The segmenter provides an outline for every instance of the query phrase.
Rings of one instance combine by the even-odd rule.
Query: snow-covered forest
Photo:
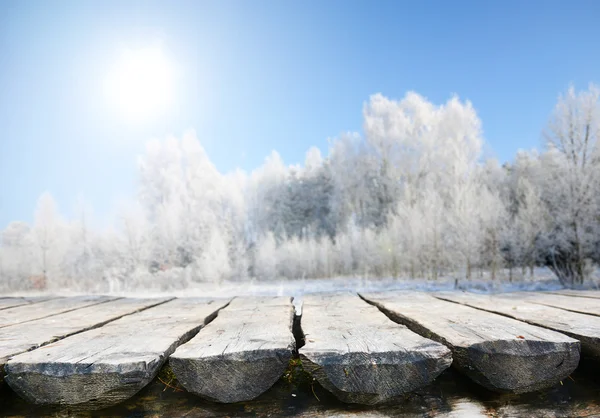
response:
[[[206,282],[338,277],[398,277],[435,280],[443,275],[468,279],[484,271],[491,281],[532,274],[535,266],[547,266],[565,286],[581,284],[600,261],[600,147],[600,88],[593,86],[579,93],[572,88],[560,96],[547,125],[539,128],[545,144],[541,151],[519,151],[512,162],[501,164],[484,156],[483,126],[472,103],[454,97],[439,106],[412,91],[397,102],[379,94],[372,96],[363,108],[363,134],[348,133],[330,141],[327,156],[314,147],[308,150],[303,164],[287,166],[274,150],[259,168],[249,173],[240,170],[224,174],[216,170],[195,132],[148,143],[144,154],[139,157],[137,195],[119,209],[110,228],[99,230],[90,226],[90,209],[82,203],[73,219],[65,219],[49,192],[40,196],[32,224],[14,221],[1,232],[0,261],[0,290],[39,289],[111,290],[158,286],[167,289],[180,289]]]

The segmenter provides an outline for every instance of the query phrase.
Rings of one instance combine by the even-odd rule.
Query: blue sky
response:
[[[286,163],[301,162],[311,144],[327,151],[327,139],[346,131],[361,130],[363,103],[376,92],[398,99],[411,89],[440,104],[454,94],[472,101],[482,121],[489,154],[503,161],[511,160],[518,148],[541,147],[541,132],[559,93],[571,84],[584,89],[589,82],[600,82],[600,58],[598,54],[600,2],[592,1],[317,1],[60,1],[5,1],[0,1],[0,229],[13,220],[31,220],[37,198],[44,191],[52,192],[64,213],[70,214],[77,196],[83,196],[94,208],[97,218],[106,217],[117,200],[135,191],[136,156],[143,152],[146,140],[180,134],[193,127],[212,160],[222,172],[238,167],[249,170],[258,166],[272,149],[278,150]],[[126,123],[108,106],[99,88],[120,48],[140,48],[158,42],[177,67],[177,94],[168,111],[141,124]]]

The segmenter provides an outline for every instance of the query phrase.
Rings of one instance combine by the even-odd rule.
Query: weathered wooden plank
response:
[[[56,299],[59,297],[53,296],[48,296],[46,297],[4,297],[0,298],[0,310],[17,307],[18,306],[27,305],[33,303],[37,303],[52,299]]]
[[[116,299],[115,297],[103,296],[78,296],[74,297],[52,299],[37,303],[32,303],[2,310],[0,317],[0,328],[11,326],[16,324],[23,323],[46,317],[55,315],[93,305],[110,301]]]
[[[600,299],[576,297],[571,296],[542,293],[533,293],[529,292],[523,293],[520,292],[515,294],[511,293],[505,295],[515,299],[522,299],[528,302],[549,306],[566,310],[591,315],[600,316]]]
[[[294,316],[294,310],[290,297],[264,297],[260,298],[236,298],[224,309],[219,312],[218,317],[187,343],[180,346],[170,358],[169,363],[178,380],[187,390],[210,400],[227,403],[252,400],[267,390],[284,374],[295,348],[295,341],[292,331]]]
[[[600,290],[578,290],[564,289],[562,290],[546,292],[547,293],[569,296],[582,297],[593,298],[600,299]]]
[[[168,301],[173,298],[162,298],[158,299],[118,299],[104,303],[88,306],[83,308],[4,328],[0,330],[0,378],[4,366],[10,357],[58,340],[79,332],[84,331],[146,308]]]
[[[600,361],[600,318],[593,316],[568,311],[543,305],[530,303],[501,295],[480,295],[462,292],[439,292],[434,295],[443,299],[452,301],[490,312],[498,313],[510,317],[535,325],[554,330],[565,334],[580,341],[583,355]]]
[[[551,387],[569,375],[578,366],[580,346],[579,342],[562,334],[502,316],[489,313],[462,305],[437,299],[427,294],[408,292],[390,292],[383,294],[366,294],[362,296],[382,309],[395,320],[406,325],[414,331],[447,345],[453,352],[453,365],[476,382],[489,389],[502,392],[523,393]]]
[[[116,320],[101,327],[77,334],[35,350],[15,356],[6,365],[6,380],[13,390],[27,400],[40,404],[76,405],[93,409],[109,406],[131,397],[154,378],[165,361],[178,345],[186,341],[198,331],[227,301],[218,302],[198,299],[177,299]]]
[[[304,368],[316,378],[320,384],[343,401],[351,403],[374,404],[385,402],[427,385],[452,363],[451,352],[443,345],[427,339],[392,321],[376,308],[362,300],[357,295],[339,294],[335,295],[311,295],[304,298],[301,326],[305,337],[305,346],[299,350]]]

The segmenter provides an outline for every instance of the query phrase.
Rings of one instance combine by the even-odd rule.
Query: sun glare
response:
[[[125,51],[117,61],[107,77],[105,88],[111,107],[114,107],[121,116],[130,122],[141,123],[157,116],[168,108],[173,98],[174,90],[174,71],[171,63],[162,50],[162,49],[155,47]]]

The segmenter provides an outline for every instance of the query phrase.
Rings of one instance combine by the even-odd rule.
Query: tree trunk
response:
[[[581,242],[579,236],[579,229],[577,223],[578,222],[574,222],[574,227],[576,246],[576,273],[574,279],[574,284],[583,284],[584,280],[584,263]]]
[[[43,277],[46,278],[47,272],[47,249],[45,248],[43,248]]]
[[[436,280],[438,279],[438,239],[437,228],[435,228],[434,231],[434,247],[433,268],[433,279]]]
[[[471,279],[471,263],[469,258],[467,258],[466,273],[466,279],[469,280]]]

